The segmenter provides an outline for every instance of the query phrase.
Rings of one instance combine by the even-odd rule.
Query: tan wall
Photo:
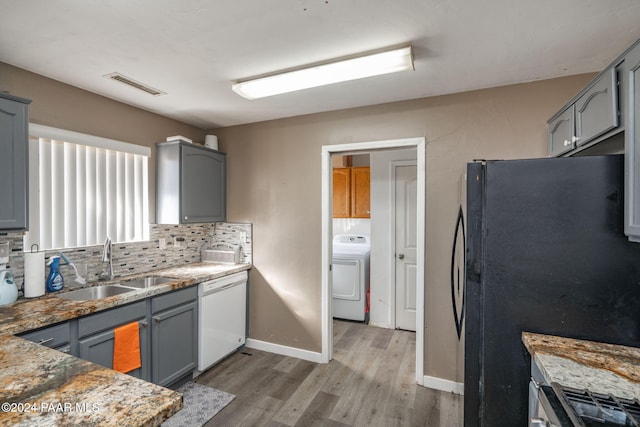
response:
[[[426,160],[426,197],[427,201],[425,311],[425,375],[463,382],[462,364],[463,350],[456,335],[451,306],[449,275],[451,249],[457,211],[459,180],[467,162],[480,158],[505,159],[547,156],[546,120],[591,79],[593,74],[583,75],[471,92],[312,115],[220,129],[216,129],[222,150],[228,153],[228,221],[254,223],[254,268],[251,273],[250,336],[255,339],[321,352],[321,145],[425,136],[427,141]]]
[[[30,122],[122,141],[152,147],[152,156],[149,163],[150,222],[155,222],[155,143],[163,141],[169,136],[182,135],[198,142],[203,142],[205,132],[201,129],[143,110],[116,101],[30,72],[4,63],[0,62],[0,90],[32,100],[29,109]]]
[[[452,321],[448,277],[451,242],[458,202],[458,181],[465,163],[475,158],[506,158],[537,157],[546,155],[546,120],[594,75],[572,77],[465,93],[306,116],[214,130],[220,138],[221,150],[228,152],[228,220],[254,223],[254,268],[251,274],[251,338],[317,351],[321,349],[320,296],[320,152],[322,145],[424,136],[427,140],[427,224],[425,346],[425,374],[461,382],[461,351]],[[168,136],[178,134],[203,142],[205,131],[29,72],[0,62],[0,90],[31,99],[30,118],[32,122],[153,147]],[[151,221],[155,221],[155,160],[150,160],[150,199]]]

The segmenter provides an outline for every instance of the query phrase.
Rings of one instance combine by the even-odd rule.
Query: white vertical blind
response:
[[[30,196],[31,209],[37,209],[37,227],[33,227],[24,240],[27,248],[36,242],[41,249],[54,249],[102,244],[107,236],[115,242],[148,240],[148,159],[146,155],[128,153],[96,147],[44,138],[34,138],[31,142],[33,151],[37,147],[38,159],[31,159],[31,173],[39,175],[33,182],[39,182],[39,189],[31,189]]]

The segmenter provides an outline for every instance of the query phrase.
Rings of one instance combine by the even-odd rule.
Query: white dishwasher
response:
[[[198,371],[202,372],[244,344],[246,339],[246,303],[247,279],[248,275],[246,271],[233,274],[199,284],[198,293],[198,321],[199,333],[198,356]]]

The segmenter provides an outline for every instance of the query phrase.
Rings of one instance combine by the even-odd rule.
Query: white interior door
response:
[[[417,206],[417,170],[416,165],[395,165],[395,272],[395,320],[396,328],[407,330],[416,331],[417,271],[416,266],[417,232],[417,222],[416,218]]]

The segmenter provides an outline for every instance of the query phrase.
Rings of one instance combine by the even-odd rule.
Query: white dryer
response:
[[[333,317],[344,319],[360,321],[368,321],[368,298],[370,282],[369,277],[370,237],[366,235],[342,234],[335,236],[333,240],[332,274],[333,282],[332,301]]]

